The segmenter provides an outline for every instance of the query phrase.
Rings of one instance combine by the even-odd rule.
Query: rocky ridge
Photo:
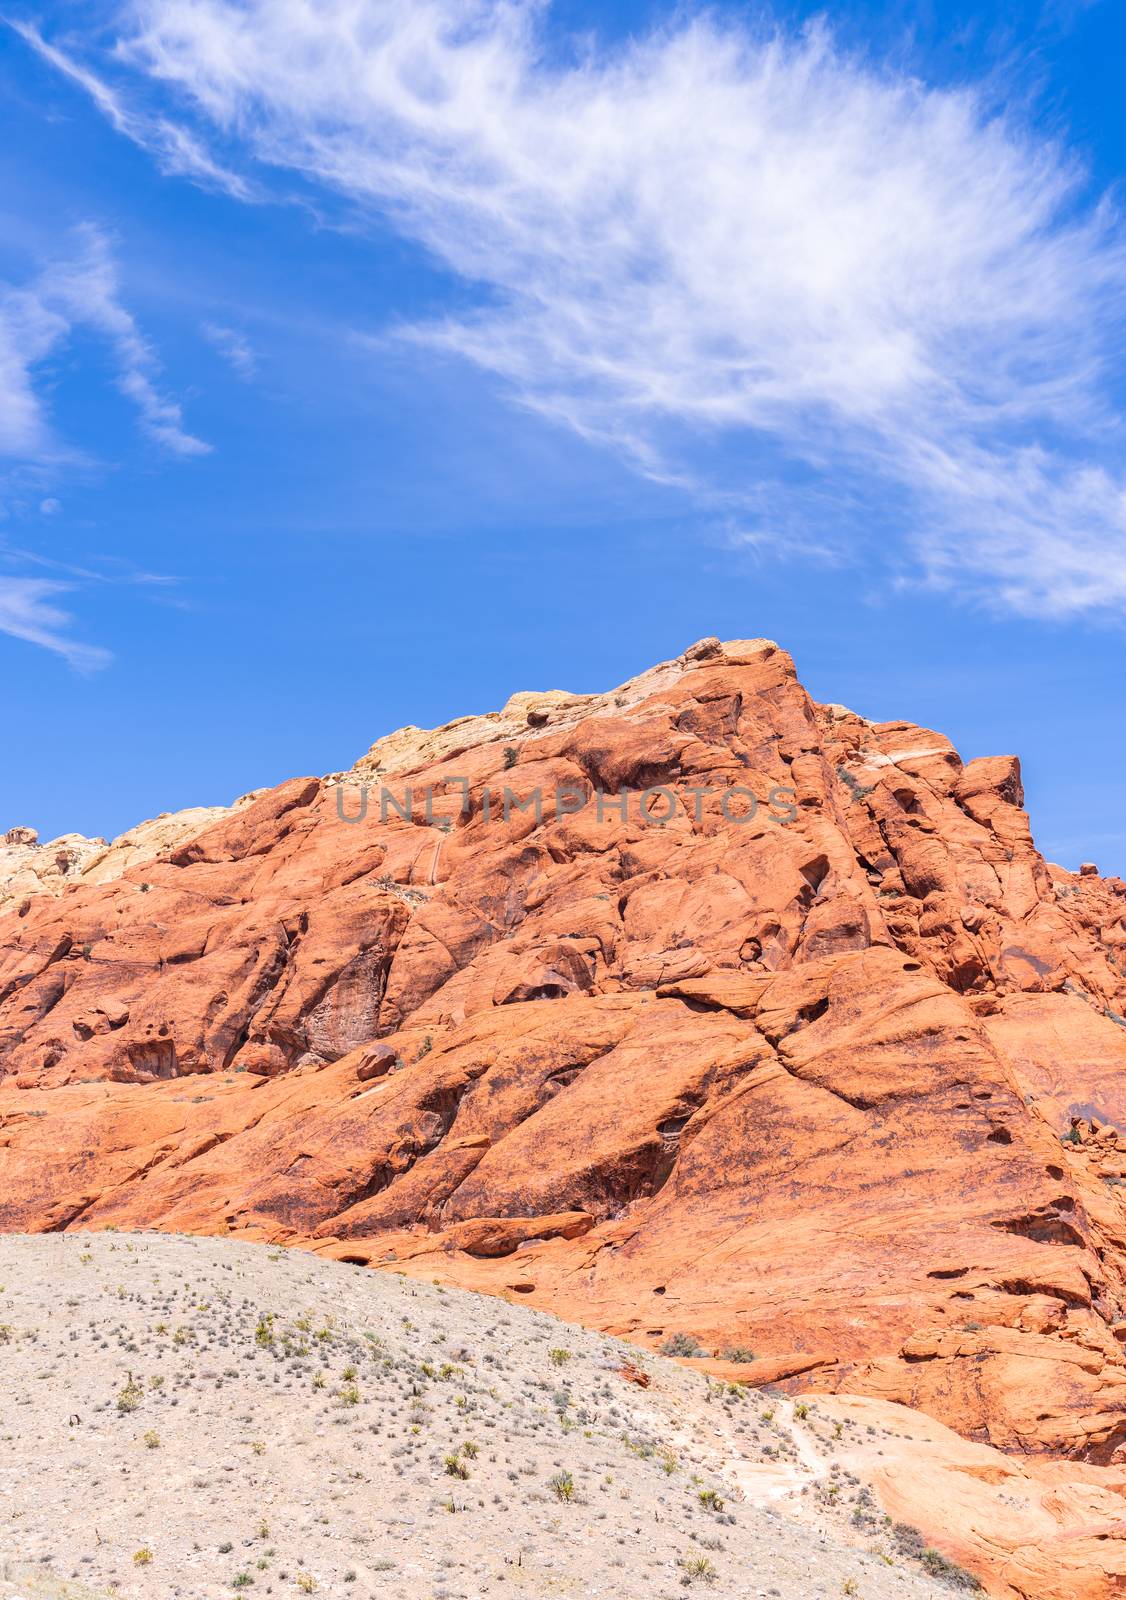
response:
[[[175,813],[166,813],[134,827],[111,842],[74,833],[41,843],[36,830],[23,825],[10,828],[0,839],[0,913],[38,894],[58,896],[76,883],[105,884],[121,876],[127,869],[143,864],[253,802],[260,790],[236,800],[230,807],[194,807]]]
[[[0,921],[0,1225],[30,1231],[141,1225],[274,1240],[509,1296],[654,1346],[681,1335],[714,1361],[732,1347],[754,1354],[739,1376],[914,1406],[985,1446],[1084,1463],[1117,1491],[1126,1427],[1126,1161],[1115,1150],[1126,1116],[1126,884],[1046,864],[1032,841],[1015,757],[962,761],[942,734],[811,702],[785,653],[769,641],[705,642],[606,696],[519,695],[499,713],[381,739],[350,773],[288,782],[100,883],[77,881],[56,898],[23,893]],[[610,804],[623,791],[671,790],[652,819]]]

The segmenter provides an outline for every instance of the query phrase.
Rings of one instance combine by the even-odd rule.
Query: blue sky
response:
[[[7,691],[0,823],[111,835],[158,811],[227,800],[253,786],[345,766],[383,731],[496,707],[516,688],[604,689],[706,634],[774,636],[791,650],[810,691],[879,719],[908,718],[949,734],[965,756],[1018,751],[1038,842],[1053,859],[1126,873],[1122,615],[1126,602],[1126,486],[1122,444],[1126,123],[1119,81],[1126,25],[1113,0],[997,7],[911,4],[774,8],[422,0],[410,7],[318,0],[138,0],[130,5],[12,7],[0,53],[0,668]]]

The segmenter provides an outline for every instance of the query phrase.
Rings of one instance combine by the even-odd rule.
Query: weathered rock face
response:
[[[258,792],[238,799],[232,807],[197,807],[145,821],[113,841],[76,834],[66,834],[43,844],[34,828],[15,826],[0,838],[0,913],[34,896],[46,893],[57,897],[76,883],[99,884],[108,882],[252,802]]]
[[[942,735],[811,703],[784,652],[765,641],[705,642],[608,696],[519,695],[499,714],[382,739],[350,774],[286,783],[111,878],[17,900],[0,919],[0,1222],[7,1230],[139,1225],[277,1239],[503,1294],[651,1343],[686,1332],[712,1353],[745,1346],[758,1358],[745,1372],[917,1406],[976,1441],[1106,1463],[1126,1457],[1126,1131],[1126,885],[1045,865],[1030,837],[1015,758],[962,762]]]

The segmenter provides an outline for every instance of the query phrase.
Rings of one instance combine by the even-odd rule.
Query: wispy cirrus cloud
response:
[[[181,406],[159,388],[160,360],[122,299],[116,264],[105,232],[87,224],[73,231],[68,251],[45,265],[28,283],[18,286],[0,284],[0,454],[26,461],[52,459],[68,453],[68,448],[55,440],[47,412],[36,383],[36,368],[77,330],[90,331],[104,339],[115,357],[117,387],[132,402],[144,431],[160,446],[179,456],[206,454],[212,448],[185,428]]]
[[[0,284],[0,456],[29,459],[49,449],[49,428],[34,380],[34,369],[65,336],[68,330],[66,319],[48,305],[34,288],[26,289]]]
[[[105,666],[113,658],[107,650],[75,640],[72,633],[74,618],[53,603],[57,597],[68,592],[72,585],[48,579],[0,575],[0,632],[39,646],[61,656],[73,667],[84,672]]]
[[[135,408],[144,431],[161,446],[176,455],[191,456],[208,453],[212,447],[185,429],[181,405],[163,393],[158,385],[159,361],[152,346],[141,332],[132,313],[122,304],[116,267],[106,236],[97,228],[85,226],[77,230],[78,254],[49,266],[40,277],[36,290],[42,302],[66,319],[66,325],[90,329],[104,337],[115,354],[117,365],[117,386]]]
[[[642,471],[690,486],[705,505],[752,517],[755,539],[811,518],[813,540],[862,545],[871,504],[907,571],[927,581],[1028,614],[1065,615],[1126,608],[1126,496],[1110,374],[1126,333],[1126,249],[1121,218],[1110,201],[1089,198],[1079,163],[981,88],[943,89],[842,51],[824,27],[793,33],[688,15],[626,46],[561,58],[545,46],[544,5],[525,0],[183,0],[131,0],[114,11],[114,50],[104,64],[137,97],[155,96],[208,135],[225,167],[283,168],[393,222],[475,290],[478,309],[408,331],[503,378],[523,403],[621,451]],[[164,160],[160,138],[137,132],[163,112],[145,112],[130,131]]]
[[[250,381],[257,375],[258,365],[254,349],[245,334],[234,328],[213,322],[208,322],[203,325],[202,331],[207,339],[223,358],[234,373],[245,381]]]
[[[106,235],[94,226],[84,226],[74,231],[67,249],[20,286],[0,284],[0,457],[9,464],[0,477],[0,518],[36,505],[39,517],[54,517],[62,507],[53,495],[43,493],[63,472],[84,463],[80,445],[58,438],[44,394],[42,364],[65,348],[76,332],[94,333],[110,349],[116,371],[114,383],[135,409],[142,430],[160,449],[178,458],[208,453],[210,446],[186,429],[181,406],[161,389],[159,358],[122,299],[115,261]],[[103,577],[97,573],[69,570],[62,579],[25,576],[19,570],[0,576],[0,631],[57,653],[78,669],[93,670],[112,659],[108,651],[72,638],[73,617],[53,603],[55,598]],[[56,564],[0,544],[4,565],[22,568]]]
[[[244,200],[252,198],[252,188],[241,176],[226,169],[215,160],[201,140],[187,127],[162,115],[146,116],[133,111],[95,72],[77,62],[64,50],[47,42],[38,28],[28,22],[9,18],[9,24],[24,41],[50,65],[86,92],[117,131],[155,156],[162,171],[172,175],[181,175]]]

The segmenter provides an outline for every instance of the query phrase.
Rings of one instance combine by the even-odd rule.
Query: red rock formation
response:
[[[710,1352],[749,1346],[773,1377],[905,1403],[995,1446],[1110,1463],[1126,1450],[1126,1019],[1126,884],[1048,866],[1032,844],[1015,757],[963,762],[940,734],[811,702],[785,653],[765,641],[703,644],[606,697],[518,696],[500,714],[386,738],[350,774],[288,783],[109,881],[21,899],[0,921],[0,1224],[9,1230],[140,1225],[267,1237],[530,1299],[533,1304],[652,1343],[689,1332]],[[622,818],[616,795],[667,788],[674,802]]]

